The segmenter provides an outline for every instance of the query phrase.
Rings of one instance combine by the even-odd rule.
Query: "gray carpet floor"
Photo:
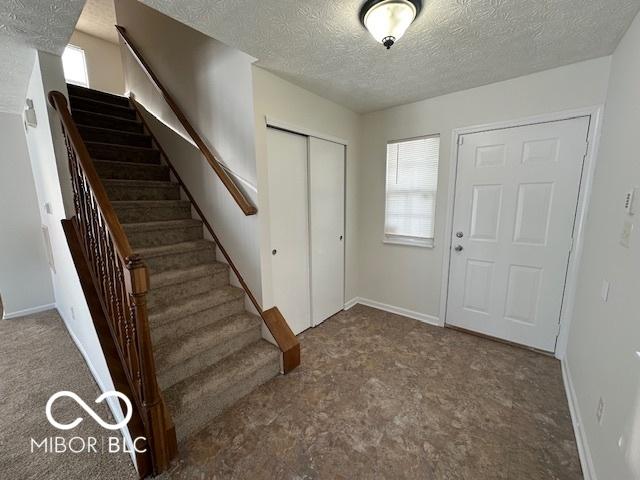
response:
[[[117,435],[102,428],[72,400],[62,397],[54,403],[53,412],[54,418],[61,423],[67,423],[78,417],[84,417],[83,421],[73,430],[61,431],[50,425],[45,414],[45,406],[50,396],[61,390],[68,390],[77,394],[105,420],[110,419],[110,412],[104,404],[95,404],[94,401],[101,393],[82,357],[57,312],[49,311],[12,320],[0,320],[0,478],[4,480],[33,479],[43,480],[136,479],[137,475],[128,453],[47,453],[37,449],[31,453],[31,438],[39,442],[48,437],[60,436],[69,439],[76,436],[85,438],[91,436],[99,438]],[[77,448],[81,444],[76,441],[71,445]]]

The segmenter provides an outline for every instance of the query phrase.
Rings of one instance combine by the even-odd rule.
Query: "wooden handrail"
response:
[[[245,215],[253,215],[257,213],[257,209],[245,195],[227,173],[218,160],[189,121],[184,113],[175,100],[161,82],[138,48],[134,44],[123,26],[116,25],[116,29],[126,45],[143,70],[156,88],[161,94],[184,128],[234,199]]]
[[[143,125],[146,132],[152,139],[171,172],[179,184],[206,228],[237,278],[240,284],[265,323],[281,351],[283,356],[282,366],[285,374],[296,368],[300,363],[300,343],[288,325],[284,317],[276,306],[264,312],[259,303],[221,242],[188,188],[181,178],[175,167],[147,123],[140,107],[132,93],[130,101]]]
[[[175,430],[158,385],[152,345],[146,298],[149,287],[149,273],[141,257],[134,253],[95,169],[93,162],[69,110],[66,97],[60,92],[52,91],[48,96],[50,104],[58,112],[66,145],[73,195],[76,229],[81,248],[129,386],[143,425],[153,473],[158,474],[168,469],[177,451],[176,447]]]

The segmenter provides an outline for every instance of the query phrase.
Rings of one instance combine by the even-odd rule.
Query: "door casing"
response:
[[[529,117],[514,120],[454,129],[452,133],[449,177],[452,187],[448,191],[447,204],[446,225],[444,235],[444,245],[440,307],[440,317],[442,325],[446,326],[451,251],[453,240],[453,221],[457,174],[459,138],[462,135],[518,127],[535,124],[553,122],[587,116],[590,117],[588,136],[588,149],[584,161],[574,227],[574,245],[569,257],[564,297],[560,317],[560,328],[555,353],[556,358],[561,359],[565,358],[570,323],[573,315],[578,274],[584,241],[584,230],[591,194],[601,131],[603,105],[596,106]]]

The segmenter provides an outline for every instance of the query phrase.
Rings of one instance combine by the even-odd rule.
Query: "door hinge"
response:
[[[458,145],[463,145],[464,141],[464,137],[461,135],[459,135],[458,138]]]

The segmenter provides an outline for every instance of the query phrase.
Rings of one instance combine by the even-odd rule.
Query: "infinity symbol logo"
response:
[[[127,425],[132,415],[132,405],[127,396],[117,391],[109,391],[102,394],[95,400],[95,403],[100,403],[110,397],[116,397],[122,400],[125,404],[127,408],[126,414],[124,420],[114,425],[106,422],[75,393],[68,391],[60,391],[50,397],[46,405],[46,416],[50,423],[55,427],[61,430],[68,430],[72,429],[81,423],[84,419],[80,417],[68,424],[61,424],[54,419],[51,412],[52,405],[60,397],[67,397],[71,398],[77,403],[99,424],[104,428],[110,430],[118,430]]]

